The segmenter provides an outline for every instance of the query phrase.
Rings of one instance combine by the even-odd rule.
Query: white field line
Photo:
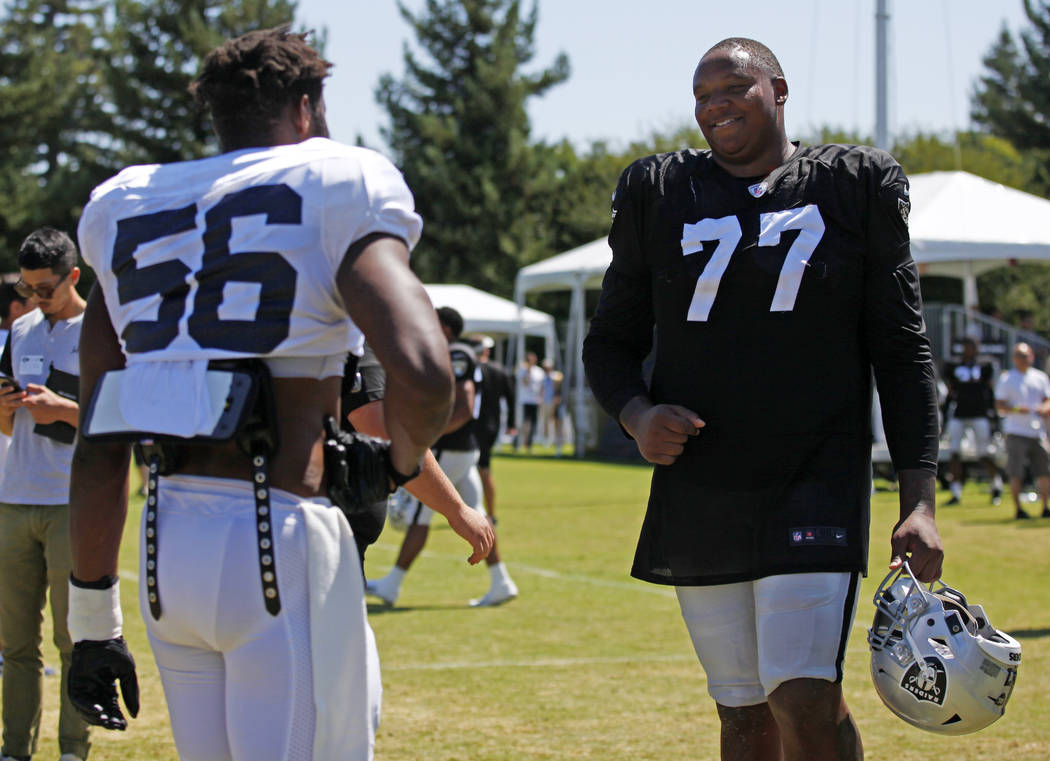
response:
[[[621,581],[597,578],[579,574],[569,574],[549,569],[511,561],[507,564],[508,570],[515,572],[522,572],[556,580],[602,587],[629,590],[642,593],[654,594],[675,599],[676,595],[672,587],[648,584],[641,582]],[[424,549],[421,555],[430,558],[463,562],[464,555],[455,555],[451,553],[437,553]],[[382,543],[377,543],[373,546],[394,552],[399,551],[399,546]]]

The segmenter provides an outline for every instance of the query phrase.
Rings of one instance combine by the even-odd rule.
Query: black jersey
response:
[[[475,353],[469,345],[453,341],[449,346],[452,371],[457,385],[467,379],[475,384],[475,395],[473,417],[456,430],[443,435],[432,447],[435,452],[448,451],[469,451],[478,449],[478,445],[474,432],[475,422],[481,401],[481,377]]]
[[[478,364],[481,376],[481,399],[478,418],[476,422],[476,433],[487,441],[494,442],[499,434],[501,419],[501,399],[506,400],[508,413],[507,428],[514,428],[515,386],[514,380],[503,366],[490,360]]]
[[[949,390],[948,404],[951,416],[960,419],[980,418],[994,415],[993,368],[989,363],[980,363],[975,360],[970,362],[962,362],[946,365],[944,378]]]
[[[770,176],[746,180],[730,176],[714,162],[709,151],[691,150],[642,158],[623,172],[615,197],[609,241],[614,255],[583,352],[589,383],[599,401],[616,420],[628,399],[645,392],[656,403],[678,403],[696,412],[707,424],[672,466],[657,466],[632,575],[652,582],[685,585],[729,583],[785,572],[865,570],[871,469],[871,380],[873,367],[882,397],[887,438],[896,468],[937,469],[937,414],[932,356],[924,331],[918,279],[907,241],[908,185],[903,171],[888,154],[867,147],[824,145],[801,148]],[[642,382],[641,365],[655,337],[655,364],[649,389]]]

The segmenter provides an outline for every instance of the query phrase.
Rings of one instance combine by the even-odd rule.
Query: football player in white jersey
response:
[[[211,114],[223,153],[200,161],[129,168],[94,190],[79,227],[81,245],[99,280],[89,297],[83,330],[81,394],[92,401],[73,460],[71,510],[73,562],[70,623],[78,673],[69,690],[88,719],[107,728],[126,728],[113,682],[120,681],[126,708],[134,716],[138,706],[133,663],[121,636],[117,553],[125,519],[130,446],[125,442],[85,438],[101,430],[145,432],[175,441],[217,437],[234,388],[215,362],[260,357],[272,377],[272,414],[251,440],[268,442],[249,457],[236,440],[203,446],[181,444],[153,462],[142,536],[140,602],[165,690],[177,749],[182,761],[323,761],[370,759],[379,712],[378,657],[366,617],[358,556],[346,519],[325,500],[323,418],[339,418],[340,381],[347,349],[359,355],[366,334],[388,374],[383,416],[391,439],[388,462],[391,484],[409,481],[449,416],[453,385],[446,343],[423,287],[408,267],[408,251],[418,239],[422,225],[400,173],[379,154],[327,141],[321,85],[330,65],[299,35],[275,28],[232,39],[209,54],[191,90]],[[491,539],[482,517],[459,532],[478,549]],[[212,392],[219,376],[225,377],[230,397]]]

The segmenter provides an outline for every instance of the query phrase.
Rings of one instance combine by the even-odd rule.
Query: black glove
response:
[[[349,516],[362,511],[371,510],[374,503],[384,501],[392,491],[388,441],[353,432],[341,430],[332,416],[326,416],[324,423],[325,428],[324,459],[328,484],[327,491],[329,498]]]
[[[139,690],[134,660],[122,636],[115,639],[101,641],[85,640],[75,643],[68,675],[68,692],[71,702],[87,723],[109,729],[126,730],[127,722],[119,706],[115,682],[119,680],[124,703],[132,718],[137,716],[139,709]]]

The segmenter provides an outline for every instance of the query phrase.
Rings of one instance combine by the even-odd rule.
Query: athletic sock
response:
[[[961,483],[957,482],[951,482],[950,489],[952,496],[958,499],[961,499],[962,489]]]
[[[407,571],[395,565],[383,580],[394,585],[395,589],[399,590]]]
[[[510,582],[509,572],[508,574],[505,564],[502,561],[500,562],[489,566],[490,577],[493,584]]]
[[[996,475],[993,479],[993,488],[1001,491],[1003,488],[1003,480],[1000,475]]]

